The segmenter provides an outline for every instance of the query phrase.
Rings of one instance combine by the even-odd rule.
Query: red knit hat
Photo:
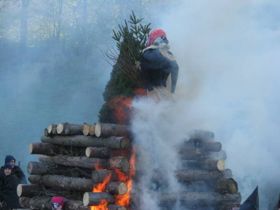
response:
[[[63,208],[64,204],[64,197],[58,196],[54,196],[53,198],[52,196],[51,203],[54,204],[58,204],[62,206]]]
[[[149,35],[147,43],[147,47],[153,44],[155,40],[159,37],[166,37],[166,35],[165,31],[164,31],[161,29],[155,29],[151,31]]]

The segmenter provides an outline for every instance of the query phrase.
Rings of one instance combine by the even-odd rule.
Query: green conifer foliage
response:
[[[116,56],[111,55],[108,57],[116,62],[113,66],[110,79],[106,86],[103,96],[105,101],[99,113],[99,118],[100,122],[117,123],[113,115],[112,105],[108,104],[116,97],[133,97],[133,91],[137,88],[142,87],[141,82],[139,65],[139,61],[147,40],[147,36],[150,31],[150,24],[142,24],[143,19],[135,16],[133,11],[129,18],[129,20],[125,20],[123,24],[118,26],[118,30],[113,30],[113,38],[116,42],[116,46],[118,50],[118,55]]]

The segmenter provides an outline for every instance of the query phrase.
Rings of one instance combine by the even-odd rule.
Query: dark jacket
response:
[[[20,183],[22,184],[26,184],[27,182],[25,175],[19,166],[15,165],[13,169],[12,170],[12,175],[14,175],[18,178]],[[0,172],[0,176],[3,175],[4,175],[4,169],[5,168],[1,167]]]
[[[155,87],[166,87],[166,84],[168,76],[171,75],[171,90],[172,94],[175,90],[177,81],[179,67],[174,57],[171,52],[167,49],[162,49],[156,46],[151,46],[143,50],[143,52],[142,57],[140,61],[141,71],[141,75],[142,79],[144,82],[144,87],[149,90],[152,90],[154,86]]]
[[[17,194],[17,185],[19,184],[19,180],[16,176],[11,174],[11,175],[6,176],[3,174],[1,174],[0,177],[0,201],[4,201],[5,204],[6,202],[7,208],[3,208],[5,209],[14,208],[20,208],[19,201]]]

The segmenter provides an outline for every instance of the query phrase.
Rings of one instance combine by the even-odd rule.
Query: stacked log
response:
[[[52,196],[62,196],[66,198],[65,209],[70,210],[84,210],[93,205],[99,206],[105,201],[108,210],[126,210],[128,206],[122,206],[117,204],[117,197],[128,193],[127,180],[130,172],[131,140],[128,126],[96,123],[97,124],[81,124],[61,123],[50,125],[46,128],[40,142],[36,142],[29,145],[29,150],[30,154],[39,155],[38,161],[30,161],[28,164],[29,179],[30,184],[21,184],[17,186],[17,191],[22,207],[30,209],[51,209],[51,205],[50,201]],[[94,192],[95,187],[104,182],[108,178],[108,182],[102,191]],[[119,173],[124,174],[126,178],[120,177]]]
[[[74,209],[81,210],[90,209],[89,206],[105,207],[110,210],[118,210],[135,209],[130,205],[120,204],[119,197],[130,193],[129,184],[131,177],[133,166],[130,161],[132,154],[132,137],[129,126],[97,123],[93,124],[82,124],[60,123],[51,125],[45,129],[40,141],[29,145],[30,154],[39,155],[38,161],[32,161],[28,163],[29,180],[30,184],[18,185],[17,191],[22,207],[32,209],[51,209],[50,200],[52,196],[62,196],[66,198],[65,209],[70,210]],[[159,205],[164,209],[172,209],[179,203],[184,209],[205,209],[228,210],[235,206],[240,204],[240,196],[237,183],[233,178],[231,170],[225,168],[226,153],[222,149],[221,143],[214,140],[214,136],[212,132],[196,130],[190,133],[181,145],[178,145],[178,152],[181,162],[180,167],[174,172],[178,181],[183,187],[182,192],[161,192],[159,196]],[[157,171],[153,173],[153,181],[160,185],[165,186],[164,175]],[[141,169],[137,170],[137,177],[141,176]],[[133,196],[138,197],[137,192]],[[135,202],[137,204],[137,197]]]
[[[205,209],[228,210],[240,204],[241,198],[238,188],[237,182],[233,178],[232,173],[230,169],[226,169],[225,164],[226,154],[222,149],[221,143],[214,140],[214,133],[206,131],[197,130],[192,132],[182,145],[179,145],[178,152],[181,162],[180,168],[176,172],[177,180],[184,186],[184,190],[177,194],[170,194],[166,193],[161,195],[160,200],[161,205],[171,207],[176,201],[188,209]]]

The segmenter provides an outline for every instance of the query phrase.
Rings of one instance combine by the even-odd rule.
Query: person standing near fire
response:
[[[169,42],[166,35],[165,31],[161,29],[155,29],[150,32],[147,43],[146,47],[143,51],[142,57],[140,61],[141,73],[141,77],[144,83],[144,87],[147,91],[147,96],[152,95],[158,98],[164,95],[170,95],[170,93],[174,93],[176,88],[177,81],[179,68],[177,63],[173,55],[170,51]]]

